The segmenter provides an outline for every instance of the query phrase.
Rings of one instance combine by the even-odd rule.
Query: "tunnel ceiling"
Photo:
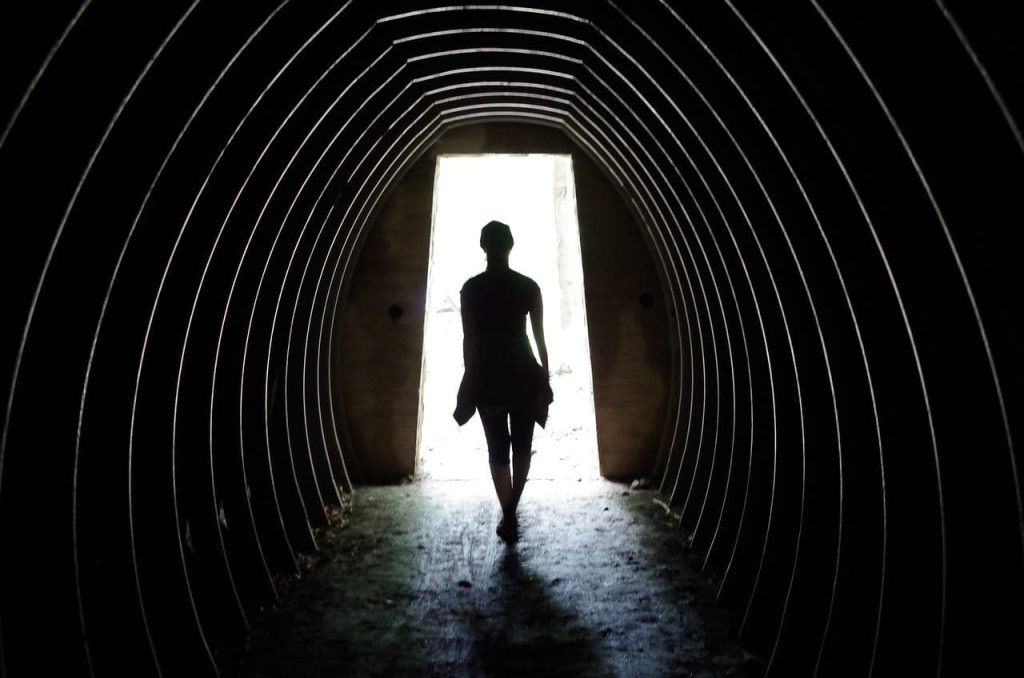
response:
[[[557,128],[603,169],[632,208],[653,253],[670,306],[674,386],[657,480],[719,588],[721,603],[741,613],[743,638],[777,675],[961,674],[1013,664],[1024,606],[1020,475],[1013,440],[1020,439],[1021,372],[1008,366],[1020,351],[1019,203],[1022,181],[1020,4],[942,1],[897,3],[617,2],[447,5],[435,2],[6,2],[0,12],[3,77],[0,125],[5,412],[0,450],[0,515],[3,556],[0,646],[8,675],[214,674],[220,647],[243,636],[255,613],[278,598],[281,578],[295,572],[351,484],[331,357],[344,288],[376,211],[405,170],[448,129],[499,120]]]

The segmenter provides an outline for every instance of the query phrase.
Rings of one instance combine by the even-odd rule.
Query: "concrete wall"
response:
[[[625,478],[649,474],[657,456],[669,390],[669,330],[661,287],[643,235],[616,190],[596,165],[561,133],[548,128],[508,123],[463,127],[448,132],[410,169],[383,206],[374,226],[369,231],[347,292],[335,363],[343,400],[343,412],[356,466],[352,471],[363,482],[390,482],[414,473],[425,301],[435,162],[440,153],[544,152],[572,154],[575,174],[594,388],[601,475]]]
[[[414,468],[431,218],[434,158],[431,154],[418,161],[395,189],[367,236],[349,290],[342,317],[336,365],[340,380],[344,413],[356,468],[351,471],[364,482],[389,482],[414,473]]]

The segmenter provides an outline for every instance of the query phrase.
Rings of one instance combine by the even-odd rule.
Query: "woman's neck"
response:
[[[501,271],[509,269],[508,255],[507,254],[503,256],[499,255],[494,255],[488,256],[486,271]]]

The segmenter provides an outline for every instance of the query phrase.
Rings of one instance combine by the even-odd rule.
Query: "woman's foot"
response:
[[[513,516],[505,516],[499,522],[496,528],[496,533],[501,539],[507,543],[511,543],[517,540],[518,536],[518,520]]]

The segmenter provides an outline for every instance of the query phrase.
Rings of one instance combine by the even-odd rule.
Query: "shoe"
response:
[[[501,539],[507,543],[511,543],[517,540],[518,536],[518,521],[514,518],[503,518],[498,524],[496,528],[496,533]]]

